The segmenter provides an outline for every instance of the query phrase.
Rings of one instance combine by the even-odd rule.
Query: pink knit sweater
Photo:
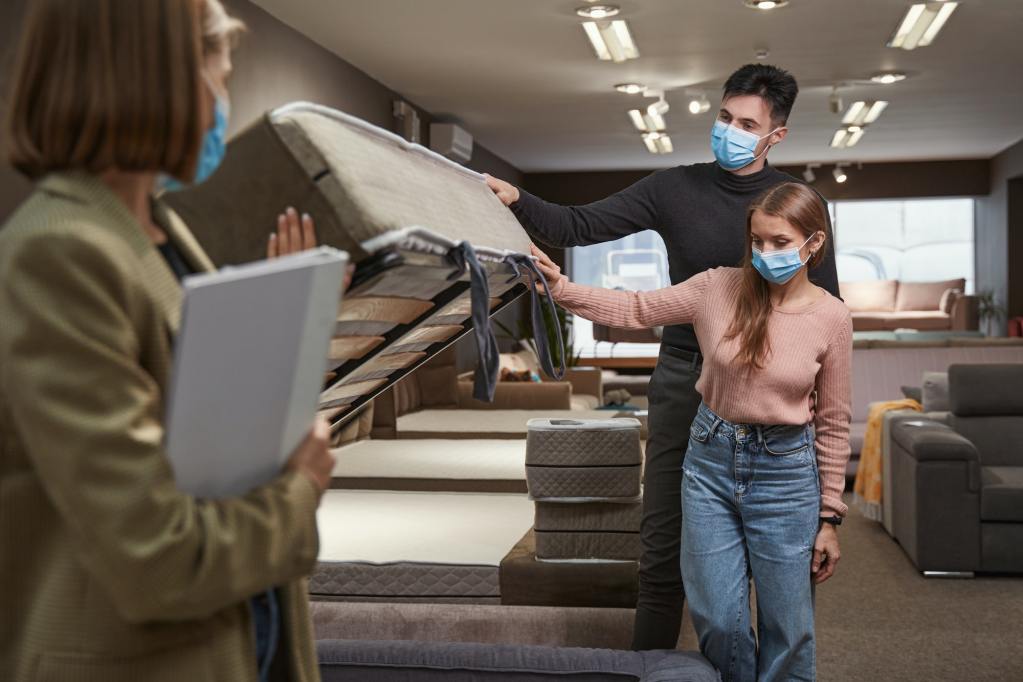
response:
[[[739,268],[717,268],[699,274],[673,287],[647,292],[626,292],[576,285],[563,277],[552,285],[552,295],[564,308],[589,320],[617,328],[643,328],[668,324],[693,323],[704,357],[702,374],[696,387],[706,404],[716,413],[734,424],[797,425],[815,422],[817,456],[822,495],[822,515],[845,515],[847,508],[840,498],[844,488],[846,464],[850,456],[849,429],[851,418],[850,373],[852,342],[851,316],[842,301],[827,294],[798,310],[775,308],[768,320],[769,351],[762,370],[751,371],[735,360],[741,339],[724,340],[740,291],[742,272]],[[811,393],[817,389],[816,412],[811,411]]]

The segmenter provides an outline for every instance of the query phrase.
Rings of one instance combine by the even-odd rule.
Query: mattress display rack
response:
[[[480,357],[476,389],[479,396],[487,393],[487,374],[496,373],[497,351],[488,318],[524,293],[531,293],[534,328],[543,339],[544,321],[534,283],[543,279],[528,256],[530,240],[515,218],[486,185],[482,176],[396,135],[339,111],[308,103],[293,103],[272,111],[231,140],[223,165],[205,183],[163,196],[166,202],[184,219],[218,267],[264,258],[271,230],[284,207],[291,206],[314,217],[318,242],[347,251],[356,267],[350,287],[339,306],[336,330],[328,353],[326,379],[319,406],[322,414],[338,426],[356,414],[360,407],[467,333],[475,333]],[[549,375],[561,374],[548,355],[542,360]]]

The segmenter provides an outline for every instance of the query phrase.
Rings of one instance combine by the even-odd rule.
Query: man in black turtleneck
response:
[[[709,268],[738,266],[745,256],[747,207],[757,196],[772,186],[794,179],[766,164],[768,150],[786,138],[786,123],[799,88],[790,73],[773,66],[754,64],[742,67],[727,80],[720,109],[710,140],[715,162],[676,167],[656,172],[610,197],[584,206],[566,207],[548,203],[501,180],[487,177],[489,186],[514,213],[528,233],[544,244],[562,247],[581,246],[614,240],[647,229],[657,230],[666,244],[672,284],[679,283]],[[646,451],[639,592],[633,642],[633,649],[675,649],[680,627],[684,594],[680,572],[681,518],[681,469],[691,424],[701,400],[695,388],[703,360],[691,325],[665,327],[658,361],[649,386],[649,437]],[[839,288],[831,239],[824,262],[809,275],[813,281],[837,297]]]

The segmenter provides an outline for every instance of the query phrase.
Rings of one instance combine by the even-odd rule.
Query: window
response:
[[[972,293],[974,285],[974,201],[968,198],[842,201],[829,203],[836,234],[836,261],[840,282],[874,279],[897,279],[903,281],[935,281],[966,278],[966,293]],[[666,252],[662,239],[654,231],[644,231],[612,242],[571,249],[568,254],[569,268],[573,281],[586,285],[635,290],[648,290],[668,285]],[[582,357],[632,357],[657,355],[657,345],[653,343],[611,343],[594,341],[591,322],[575,317],[573,323],[573,346]]]
[[[830,206],[835,227],[838,277],[840,282],[880,279],[920,282],[965,278],[967,294],[973,291],[974,273],[974,201],[970,199],[913,199],[903,200],[831,202]]]

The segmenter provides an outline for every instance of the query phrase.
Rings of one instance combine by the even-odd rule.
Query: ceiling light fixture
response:
[[[613,5],[591,5],[576,9],[576,14],[587,19],[596,20],[606,19],[618,15],[620,11],[620,7]]]
[[[638,131],[646,133],[663,131],[666,126],[663,116],[657,115],[644,114],[640,109],[633,109],[628,111],[631,122]]]
[[[711,103],[705,94],[700,93],[698,94],[692,94],[688,106],[689,112],[694,115],[705,113],[711,109]]]
[[[663,133],[655,132],[642,134],[642,138],[649,152],[655,154],[668,154],[673,152],[673,145],[669,136]]]
[[[616,20],[609,22],[597,22],[591,21],[583,22],[582,26],[599,60],[621,62],[639,57],[639,51],[632,37],[627,24],[624,20]]]
[[[836,164],[832,174],[836,182],[840,184],[847,182],[848,177],[847,173],[843,169],[841,164]]]
[[[666,126],[663,116],[669,111],[670,107],[664,99],[659,99],[658,101],[651,104],[647,107],[646,118],[649,126],[655,130],[663,130]]]
[[[833,136],[830,145],[832,148],[843,149],[854,146],[858,143],[865,133],[866,128],[859,126],[848,126],[837,130]]]
[[[932,2],[915,3],[909,7],[903,19],[887,43],[888,47],[910,50],[930,45],[959,4],[959,2],[947,1],[930,1]]]
[[[776,9],[787,6],[789,4],[789,0],[744,0],[744,5],[750,8],[764,11]]]
[[[847,126],[862,126],[875,122],[888,105],[887,101],[880,100],[874,101],[861,101],[855,102],[850,106],[842,120],[842,123]]]
[[[637,83],[620,83],[613,86],[617,91],[625,94],[634,95],[644,92],[647,88],[643,84]]]
[[[808,163],[802,175],[806,183],[812,183],[816,181],[816,176],[813,169],[815,168],[819,168],[821,164],[813,163]]]
[[[896,72],[880,72],[872,75],[870,80],[878,84],[889,85],[906,79],[907,77],[906,73]]]

